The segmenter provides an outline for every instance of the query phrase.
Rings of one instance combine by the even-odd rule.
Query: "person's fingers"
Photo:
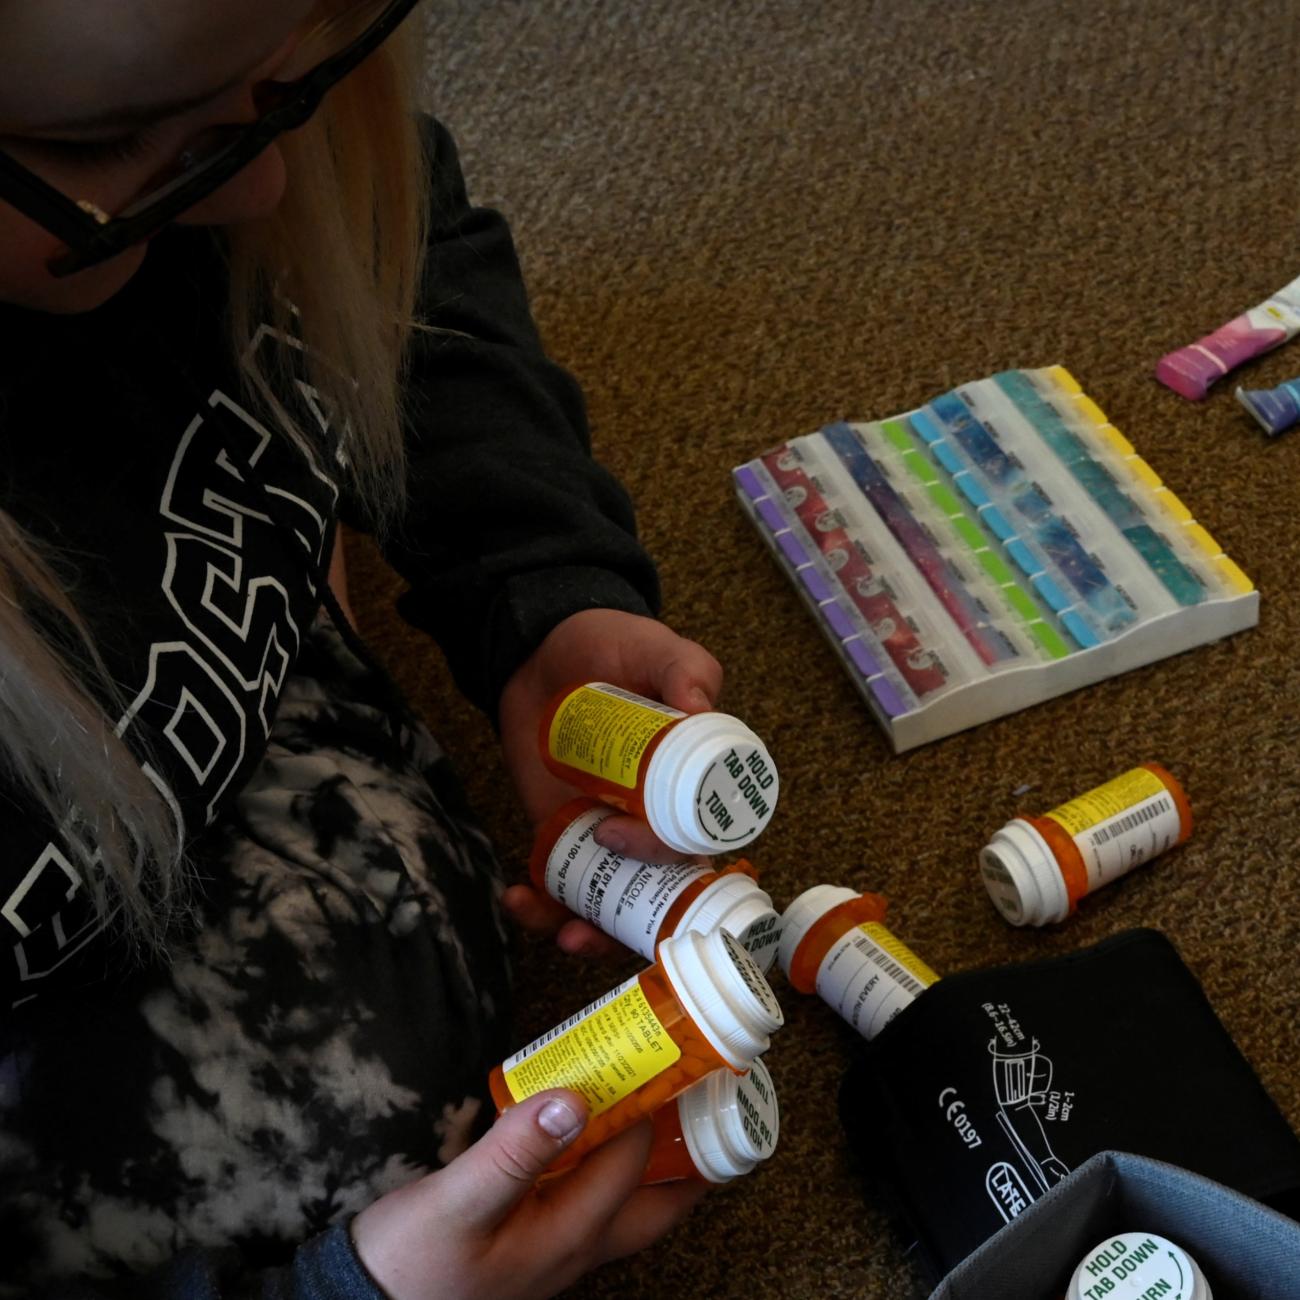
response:
[[[625,960],[629,954],[628,949],[584,920],[574,918],[563,925],[556,935],[556,944],[566,954],[586,959],[607,960]]]
[[[606,1226],[601,1245],[601,1263],[638,1252],[657,1241],[683,1220],[710,1189],[709,1184],[690,1179],[638,1189],[626,1200]]]
[[[539,1175],[582,1131],[587,1121],[587,1108],[581,1096],[565,1088],[541,1092],[506,1110],[487,1133],[437,1174],[439,1195],[457,1207],[458,1221],[471,1231],[487,1232],[496,1227],[532,1188]]]
[[[573,913],[545,894],[529,885],[520,884],[508,887],[501,897],[502,906],[511,919],[523,928],[541,935],[552,935],[573,918]]]
[[[687,856],[664,844],[644,822],[630,816],[621,814],[605,818],[594,831],[594,838],[597,843],[614,852],[645,862],[664,864],[674,864],[686,861]]]
[[[653,1136],[653,1126],[647,1121],[641,1121],[588,1154],[573,1172],[544,1186],[542,1193],[549,1209],[556,1212],[556,1222],[573,1223],[578,1231],[597,1232],[618,1213],[620,1207],[639,1185],[644,1172]]]
[[[502,897],[502,906],[512,920],[528,931],[543,936],[553,936],[558,947],[570,955],[602,959],[625,958],[628,950],[592,925],[577,917],[564,906],[529,885],[518,885],[507,888]]]
[[[654,678],[658,696],[664,703],[689,713],[701,712],[713,708],[721,692],[723,677],[722,667],[710,653],[697,643],[677,637],[673,655],[655,665]]]

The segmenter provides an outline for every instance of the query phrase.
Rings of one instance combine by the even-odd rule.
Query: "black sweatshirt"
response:
[[[49,551],[122,694],[122,735],[183,822],[185,842],[192,843],[249,776],[264,751],[281,687],[317,609],[337,518],[364,526],[323,401],[318,426],[304,444],[270,431],[247,409],[224,338],[225,270],[218,242],[209,230],[175,227],[156,237],[138,274],[104,307],[76,316],[50,316],[0,304],[0,506]],[[426,129],[433,189],[432,234],[419,314],[439,331],[418,336],[410,378],[408,506],[384,544],[385,556],[410,586],[397,603],[402,616],[437,639],[462,690],[490,714],[508,677],[556,624],[578,610],[601,607],[651,614],[658,599],[654,569],[638,543],[626,493],[591,458],[582,396],[572,378],[545,357],[530,314],[510,233],[498,213],[470,206],[451,137],[433,122]],[[116,960],[87,905],[65,842],[24,796],[0,783],[0,1060],[9,1024],[103,976]],[[300,1253],[291,1271],[255,1280],[232,1273],[229,1285],[306,1298],[374,1296],[339,1229]],[[231,1262],[200,1254],[178,1260],[156,1295],[218,1297]],[[250,346],[268,350],[292,345],[265,330]]]

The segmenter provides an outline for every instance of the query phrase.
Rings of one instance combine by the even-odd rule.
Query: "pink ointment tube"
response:
[[[1264,302],[1193,343],[1166,355],[1157,364],[1155,377],[1174,391],[1191,400],[1203,399],[1210,386],[1239,365],[1280,345],[1300,332],[1300,281],[1299,277]]]

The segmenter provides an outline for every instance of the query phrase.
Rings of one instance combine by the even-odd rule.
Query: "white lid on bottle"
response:
[[[665,735],[651,757],[645,777],[645,809],[650,826],[663,842],[683,853],[716,854],[748,844],[768,825],[776,805],[780,785],[774,764],[761,740],[739,720],[724,713],[708,712],[683,718]]]
[[[741,944],[723,929],[702,935],[692,931],[666,938],[658,949],[659,962],[684,1009],[719,1055],[737,1070],[747,1069],[770,1045],[770,1035],[785,1022],[780,1005],[762,972]]]
[[[718,1184],[747,1173],[773,1154],[779,1137],[779,1111],[773,1079],[761,1060],[756,1060],[743,1076],[724,1069],[715,1071],[682,1093],[677,1100],[678,1114],[687,1151],[701,1176]]]
[[[787,907],[782,918],[782,933],[779,948],[779,960],[783,973],[788,977],[794,956],[799,946],[813,925],[832,909],[859,896],[858,892],[846,887],[823,884],[811,887],[796,897]]]
[[[721,875],[712,882],[693,900],[677,923],[675,933],[696,932],[706,934],[716,929],[723,929],[741,942],[764,974],[769,970],[775,957],[780,921],[770,897],[752,877],[741,872]]]
[[[1070,913],[1070,902],[1065,881],[1054,854],[1044,838],[1029,822],[1017,817],[995,833],[980,855],[981,876],[992,901],[1004,918],[1014,925],[1044,925],[1063,921]]]
[[[1210,1286],[1196,1263],[1181,1247],[1161,1236],[1139,1232],[1124,1232],[1107,1239],[1091,1250],[1077,1268],[1071,1280],[1065,1300],[1089,1300],[1102,1284],[1109,1300],[1138,1300],[1145,1296],[1167,1296],[1172,1300],[1213,1300]]]

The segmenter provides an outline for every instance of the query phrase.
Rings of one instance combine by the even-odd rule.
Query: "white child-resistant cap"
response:
[[[796,897],[787,907],[782,918],[782,931],[778,955],[782,971],[788,977],[795,952],[813,925],[832,909],[859,896],[858,892],[846,887],[823,884],[811,887]]]
[[[1137,1300],[1149,1296],[1167,1296],[1181,1300],[1213,1300],[1210,1286],[1195,1261],[1178,1245],[1156,1234],[1126,1231],[1103,1241],[1085,1256],[1072,1278],[1065,1300],[1086,1300],[1104,1290],[1107,1300]]]
[[[1027,821],[1016,818],[994,834],[991,841],[980,853],[981,876],[992,901],[1004,918],[1014,925],[1044,925],[1062,921],[1069,915],[1070,902],[1064,878],[1052,850],[1039,832]]]
[[[720,877],[709,884],[689,906],[677,923],[676,934],[691,931],[706,934],[715,929],[723,929],[741,942],[765,975],[775,958],[780,922],[770,897],[751,876],[736,871]]]
[[[722,1058],[739,1071],[747,1069],[755,1058],[770,1047],[770,1035],[785,1022],[778,1000],[758,966],[737,940],[721,929],[706,935],[690,932],[669,937],[659,947],[659,961],[684,1009]]]
[[[727,1070],[714,1071],[677,1097],[678,1114],[687,1151],[700,1174],[710,1182],[721,1183],[749,1172],[774,1153],[779,1135],[779,1110],[772,1077],[760,1059],[755,1061],[747,1073],[738,1076]]]
[[[645,780],[645,809],[650,826],[663,842],[683,853],[716,854],[744,846],[757,837],[770,821],[778,798],[779,782],[773,761],[758,736],[738,720],[724,713],[711,712],[690,716],[672,726],[650,758]]]

